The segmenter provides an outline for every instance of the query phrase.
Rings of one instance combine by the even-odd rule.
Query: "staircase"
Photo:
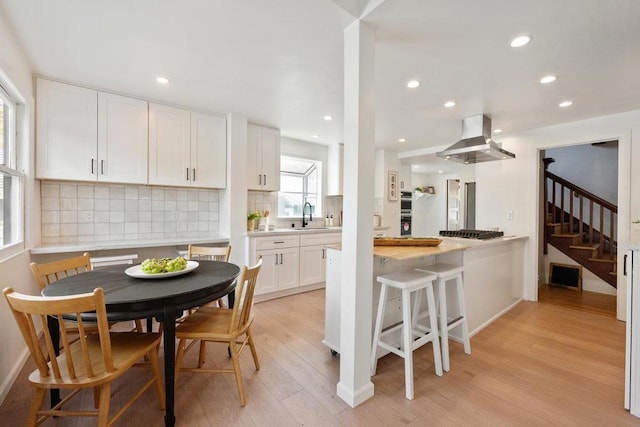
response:
[[[544,254],[547,254],[547,244],[550,244],[613,287],[617,287],[617,244],[616,240],[617,206],[612,204],[565,180],[545,170],[545,217],[546,221]]]

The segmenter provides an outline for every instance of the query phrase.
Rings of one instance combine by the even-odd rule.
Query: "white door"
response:
[[[247,186],[249,190],[262,190],[262,157],[261,153],[262,147],[262,127],[248,123],[247,134],[247,147],[246,168]]]
[[[267,128],[262,128],[262,147],[261,151],[262,157],[262,189],[269,191],[279,191],[280,187],[280,133],[277,129]]]
[[[141,184],[147,184],[148,136],[148,102],[141,100],[99,92],[98,97],[98,154],[97,175],[99,181]]]
[[[324,245],[315,245],[311,246],[304,246],[300,247],[300,286],[309,285],[326,281],[325,280],[326,274],[326,259]]]
[[[37,79],[37,89],[36,154],[36,174],[38,178],[49,179],[61,179],[90,181],[96,180],[97,162],[97,91],[51,81]]]
[[[271,250],[256,251],[256,260],[258,256],[262,256],[262,265],[257,279],[255,291],[256,295],[277,291],[277,273],[279,265],[278,265],[280,258],[280,249],[273,249]]]
[[[293,248],[284,248],[279,250],[279,260],[277,272],[278,282],[277,286],[278,290],[293,288],[299,286],[299,247]]]
[[[186,186],[190,185],[191,179],[190,154],[190,112],[185,110],[158,104],[149,103],[149,184]]]
[[[191,186],[214,188],[226,188],[226,120],[220,117],[191,112]]]

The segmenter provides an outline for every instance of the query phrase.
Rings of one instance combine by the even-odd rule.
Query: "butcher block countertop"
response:
[[[503,236],[505,237],[483,240],[442,237],[443,242],[437,247],[427,246],[373,246],[373,253],[374,257],[394,259],[397,260],[406,260],[429,256],[438,255],[456,251],[467,250],[478,250],[498,245],[509,244],[513,241],[527,239],[527,236],[517,235]],[[327,245],[327,248],[341,250],[341,244],[334,244],[332,245]]]
[[[442,254],[455,251],[464,250],[468,248],[468,245],[443,241],[439,246],[373,246],[373,255],[376,257],[385,258],[389,258],[397,260],[404,260],[422,257]],[[326,246],[330,248],[341,250],[341,244],[335,244]]]

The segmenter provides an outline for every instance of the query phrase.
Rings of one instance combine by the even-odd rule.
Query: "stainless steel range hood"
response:
[[[516,155],[503,149],[495,142],[491,138],[491,119],[484,115],[479,115],[463,119],[462,127],[462,139],[457,142],[443,151],[436,153],[437,156],[443,158],[465,164],[469,164],[476,163],[499,160],[514,159]]]

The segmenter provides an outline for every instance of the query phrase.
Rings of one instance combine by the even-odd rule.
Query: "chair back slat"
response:
[[[189,245],[187,253],[187,260],[205,260],[226,262],[230,261],[229,260],[231,250],[231,246],[221,247],[208,247]]]
[[[113,371],[113,363],[111,353],[111,346],[103,290],[99,287],[92,293],[60,297],[48,297],[24,295],[16,292],[9,288],[5,288],[4,294],[25,341],[27,344],[41,376],[46,377],[51,375],[60,380],[75,380],[81,378],[90,378],[95,375],[93,367],[103,363],[108,372]],[[98,331],[102,349],[99,361],[89,353],[87,340],[92,336],[86,334],[81,315],[88,312],[95,312],[97,317]],[[64,359],[64,372],[55,353],[55,347],[49,330],[47,326],[47,316],[55,316],[60,326],[61,359]],[[80,344],[70,343],[65,329],[63,325],[63,315],[73,313],[78,320],[79,338]],[[36,317],[41,324],[44,337],[44,348],[40,343],[36,329]],[[79,360],[72,357],[74,345],[81,345],[81,356]]]
[[[251,319],[251,314],[252,310],[254,293],[258,275],[262,264],[262,257],[258,256],[258,261],[253,267],[243,267],[237,283],[236,292],[236,297],[231,319],[229,332],[244,328]]]
[[[60,279],[92,270],[91,262],[89,253],[85,253],[81,256],[45,263],[41,263],[31,262],[30,267],[33,275],[42,290],[50,284]]]

